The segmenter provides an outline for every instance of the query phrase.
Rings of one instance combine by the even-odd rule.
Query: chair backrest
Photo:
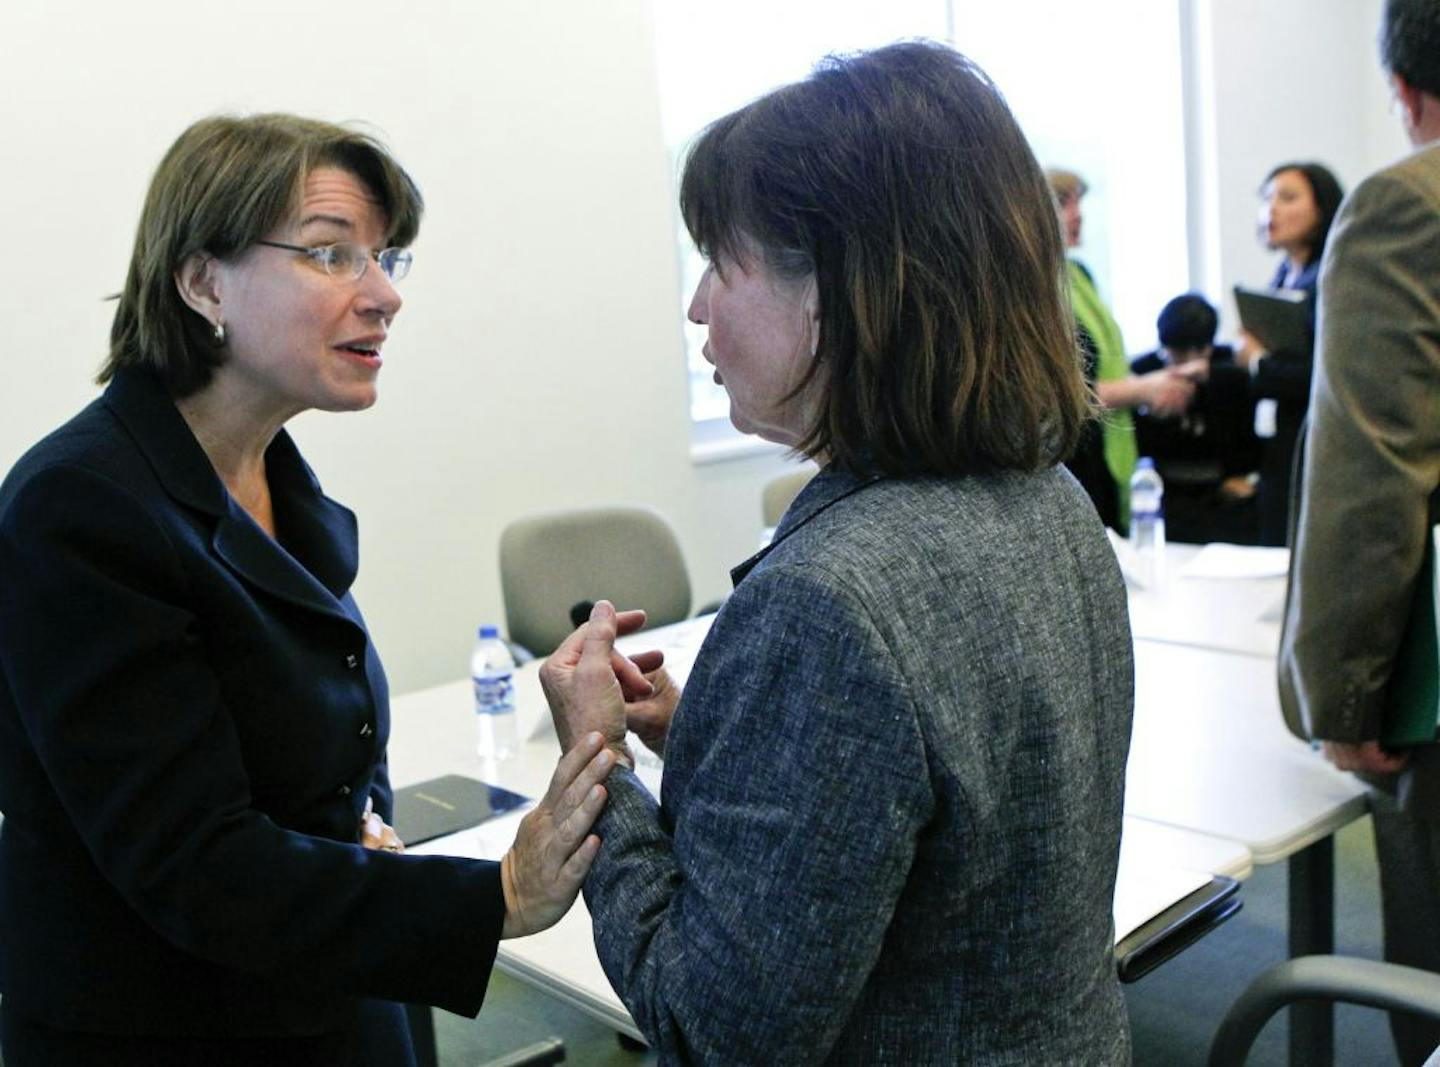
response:
[[[776,477],[766,484],[762,492],[762,511],[763,527],[775,527],[792,501],[817,472],[814,468],[807,468]]]
[[[647,626],[663,625],[687,618],[691,603],[691,586],[680,545],[669,523],[653,509],[636,506],[585,509],[541,514],[516,520],[502,531],[499,551],[502,591],[510,639],[540,656],[549,653],[575,629],[569,613],[577,602],[610,599],[619,609],[642,608],[647,611]]]

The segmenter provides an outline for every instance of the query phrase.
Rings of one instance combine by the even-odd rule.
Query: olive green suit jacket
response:
[[[1418,579],[1429,529],[1440,519],[1440,143],[1435,143],[1368,178],[1345,199],[1331,233],[1321,269],[1318,343],[1303,478],[1280,663],[1280,691],[1287,724],[1299,736],[1353,742],[1379,738],[1387,689]],[[1405,808],[1440,818],[1440,745],[1414,748],[1409,769],[1391,783]]]

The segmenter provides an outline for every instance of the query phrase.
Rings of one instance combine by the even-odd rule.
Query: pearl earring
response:
[[[217,347],[223,347],[226,341],[226,328],[223,321],[215,321],[212,334],[214,343]]]

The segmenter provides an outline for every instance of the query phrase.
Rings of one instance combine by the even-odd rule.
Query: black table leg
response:
[[[1290,857],[1288,875],[1289,953],[1291,957],[1334,953],[1334,838],[1327,836]],[[1330,1067],[1334,1056],[1334,1024],[1332,1003],[1323,1001],[1301,1001],[1290,1007],[1289,1060],[1293,1067]]]
[[[438,1056],[432,1009],[428,1005],[406,1004],[405,1008],[410,1028],[412,1043],[418,1067],[438,1067]]]

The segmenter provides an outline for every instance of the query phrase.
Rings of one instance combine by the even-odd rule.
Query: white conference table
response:
[[[1333,832],[1366,813],[1363,788],[1350,776],[1336,771],[1309,745],[1290,736],[1281,719],[1274,681],[1284,583],[1273,553],[1257,553],[1268,578],[1184,578],[1201,549],[1174,544],[1168,548],[1168,578],[1162,588],[1130,593],[1136,656],[1136,714],[1127,778],[1122,870],[1132,885],[1145,881],[1141,870],[1191,869],[1244,878],[1253,863],[1289,862],[1291,956],[1333,949]],[[517,759],[486,767],[475,755],[469,682],[459,681],[395,699],[391,750],[391,779],[399,786],[450,772],[480,777],[533,797],[542,794],[558,752],[533,666],[517,673],[521,737],[529,738]],[[583,902],[552,932],[502,945],[497,963],[503,969],[545,989],[620,1030],[639,1036],[598,966]],[[711,622],[704,617],[629,638],[623,648],[662,647],[673,674],[684,678]],[[1304,1026],[1292,1026],[1292,1062],[1328,1060],[1330,1012],[1317,1006]],[[499,855],[519,818],[490,824],[485,841],[453,841],[443,847],[476,855]],[[642,759],[641,776],[658,793],[659,765]]]
[[[504,761],[483,761],[474,753],[475,731],[469,681],[461,680],[396,698],[392,704],[393,727],[389,751],[391,781],[397,788],[450,773],[477,777],[531,797],[543,794],[559,752],[538,681],[538,664],[516,672],[519,733],[525,739],[516,755]],[[1209,885],[1211,874],[1242,880],[1252,872],[1250,849],[1238,842],[1127,815],[1124,821],[1115,907],[1116,942],[1181,899]],[[590,919],[582,899],[556,927],[532,937],[503,942],[496,958],[500,969],[561,999],[615,1029],[640,1039],[639,1031],[605,977],[594,949]],[[516,812],[461,833],[416,847],[417,853],[438,852],[496,859],[507,849],[523,812]],[[661,647],[673,672],[683,680],[711,620],[701,618],[631,638],[626,647]],[[640,776],[658,794],[660,767],[641,753]]]
[[[1283,722],[1277,698],[1274,660],[1141,639],[1136,642],[1136,703],[1125,797],[1126,814],[1241,842],[1253,853],[1256,863],[1269,864],[1290,857],[1366,813],[1364,789],[1353,776],[1335,770],[1311,745],[1290,735]]]
[[[1166,549],[1166,579],[1158,589],[1130,590],[1128,599],[1132,632],[1136,638],[1272,659],[1277,656],[1286,586],[1287,550],[1243,548],[1220,544],[1204,546],[1171,543]],[[1254,577],[1233,576],[1245,573],[1258,574]],[[1214,577],[1192,576],[1205,573]]]
[[[1292,736],[1283,723],[1277,692],[1277,661],[1286,584],[1284,550],[1174,545],[1167,548],[1168,579],[1159,590],[1130,591],[1129,604],[1136,651],[1136,714],[1127,774],[1126,813],[1238,841],[1250,849],[1258,864],[1287,861],[1289,955],[1327,954],[1334,949],[1334,832],[1367,813],[1364,787],[1351,775],[1335,770],[1312,746]],[[1333,1060],[1333,1011],[1321,1002],[1292,1007],[1291,1063],[1324,1064]],[[1218,570],[1266,572],[1260,577],[1197,578],[1184,576],[1212,562]]]

